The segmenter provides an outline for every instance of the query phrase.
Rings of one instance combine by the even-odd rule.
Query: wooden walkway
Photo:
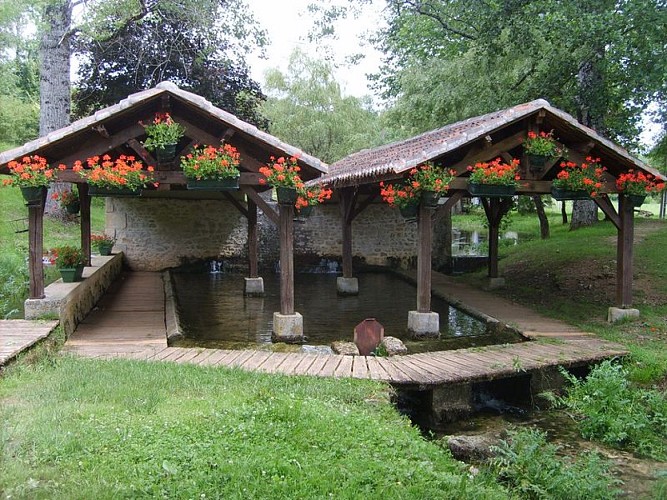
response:
[[[18,320],[0,320],[0,367],[4,366],[21,352],[29,348],[41,340],[46,338],[53,330],[58,325],[58,321]]]
[[[628,354],[622,346],[605,341],[561,322],[544,318],[529,310],[483,291],[460,285],[450,278],[434,273],[434,291],[440,295],[451,294],[468,309],[473,307],[526,333],[537,341],[385,358],[258,351],[167,347],[166,337],[164,293],[160,273],[128,273],[121,278],[66,343],[65,351],[92,358],[121,358],[215,366],[238,367],[242,369],[281,374],[360,378],[386,381],[394,384],[426,387],[445,383],[472,382],[502,378],[554,366],[583,366],[606,358]]]

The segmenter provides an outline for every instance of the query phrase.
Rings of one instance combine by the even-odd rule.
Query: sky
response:
[[[308,41],[307,35],[313,24],[312,16],[307,10],[307,5],[315,0],[247,0],[258,21],[268,32],[269,44],[266,49],[267,59],[260,59],[259,54],[252,54],[248,59],[253,79],[263,85],[265,81],[264,73],[267,69],[276,67],[283,72],[287,70],[290,54],[296,46],[312,58],[323,59],[326,54],[321,44],[312,43]],[[330,43],[336,66],[334,73],[337,82],[341,84],[344,94],[358,96],[372,95],[365,73],[377,72],[380,61],[380,53],[366,44],[359,38],[364,32],[377,26],[380,16],[378,10],[369,10],[363,19],[341,21],[335,26],[340,35],[339,39]],[[351,55],[362,50],[366,56],[359,65],[352,66],[345,63],[345,57]]]

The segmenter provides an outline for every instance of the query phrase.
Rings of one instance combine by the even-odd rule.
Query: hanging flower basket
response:
[[[79,266],[72,268],[58,268],[61,275],[63,282],[68,283],[74,282],[81,281],[83,272],[84,266]]]
[[[572,200],[586,200],[591,198],[590,194],[585,190],[568,190],[560,188],[552,187],[551,192],[551,196],[555,199],[559,201]]]
[[[626,195],[626,197],[630,203],[633,207],[640,207],[644,202],[646,198],[646,195]]]
[[[164,163],[172,161],[176,157],[176,153],[177,143],[171,144],[166,144],[162,146],[155,149],[156,159],[159,163]]]
[[[237,190],[239,189],[239,177],[231,177],[218,180],[187,180],[187,189],[191,190],[224,191]]]
[[[489,197],[512,197],[516,191],[516,187],[513,185],[500,185],[486,184],[468,183],[468,190],[472,196]]]
[[[439,201],[441,197],[441,193],[440,192],[424,190],[421,197],[422,203],[428,208],[437,208]]]
[[[528,161],[529,169],[532,173],[538,173],[543,171],[545,167],[547,162],[553,157],[549,156],[539,155],[532,154],[528,154],[527,157]]]
[[[133,189],[115,188],[98,187],[98,186],[89,185],[89,196],[108,197],[130,197],[139,196],[140,192],[138,189],[134,190]]]
[[[21,192],[24,199],[27,205],[32,206],[40,206],[42,203],[44,190],[46,189],[42,186],[38,186],[34,187],[32,186],[30,187],[20,187]]]
[[[296,210],[294,220],[299,221],[305,221],[312,213],[314,205],[307,205]]]
[[[417,218],[419,206],[415,204],[408,204],[403,206],[399,206],[399,211],[402,217],[407,221],[415,221]]]
[[[78,201],[65,205],[65,209],[67,213],[72,215],[77,214],[79,213],[80,209],[80,203],[81,202]]]
[[[297,200],[297,188],[279,186],[275,188],[279,205],[280,204],[294,205]]]

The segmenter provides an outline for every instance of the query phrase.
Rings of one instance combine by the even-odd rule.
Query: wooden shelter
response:
[[[448,199],[434,211],[421,207],[418,217],[418,276],[417,313],[430,313],[432,222],[448,214],[457,200],[469,195],[467,189],[468,166],[500,157],[508,162],[515,158],[520,159],[520,180],[517,194],[528,195],[549,194],[561,160],[555,158],[547,163],[541,171],[535,172],[528,169],[523,144],[529,132],[553,131],[554,136],[567,151],[569,160],[580,163],[590,156],[598,158],[607,169],[601,194],[593,200],[618,229],[616,307],[626,309],[632,306],[632,248],[634,224],[634,209],[625,196],[619,196],[619,208],[617,212],[608,195],[617,192],[615,180],[621,173],[632,169],[652,174],[658,178],[662,176],[620,147],[577,121],[570,115],[540,99],[507,109],[472,118],[398,142],[355,153],[331,165],[328,173],[318,180],[338,189],[341,197],[343,278],[353,278],[352,259],[352,221],[379,196],[379,182],[404,179],[411,169],[427,161],[456,170],[456,176],[451,185]],[[511,206],[511,198],[482,197],[482,202],[489,224],[489,252],[488,277],[498,278],[498,239],[501,220]]]
[[[271,221],[280,227],[281,266],[281,314],[294,315],[293,267],[292,262],[292,234],[293,206],[280,205],[278,212],[259,194],[269,188],[260,184],[259,168],[273,156],[297,156],[302,178],[307,181],[327,172],[327,166],[319,160],[216,107],[202,97],[180,89],[174,83],[162,82],[157,87],[131,95],[119,103],[19,147],[0,154],[0,173],[7,173],[7,162],[36,154],[46,158],[50,165],[66,164],[67,169],[58,174],[58,180],[77,184],[81,202],[81,246],[90,264],[90,199],[86,180],[71,169],[75,161],[98,155],[108,154],[113,158],[123,154],[138,157],[148,165],[155,166],[155,179],[159,184],[157,188],[142,190],[143,198],[226,199],[248,219],[248,265],[250,278],[258,278],[258,252],[257,209],[262,210]],[[222,142],[232,144],[240,152],[240,189],[234,192],[190,191],[186,189],[186,180],[177,160],[160,164],[142,145],[146,135],[141,122],[150,124],[156,113],[166,113],[185,127],[185,134],[177,146],[177,158],[196,144],[219,146]],[[43,205],[29,207],[30,298],[44,298],[44,284],[42,266],[43,242]]]

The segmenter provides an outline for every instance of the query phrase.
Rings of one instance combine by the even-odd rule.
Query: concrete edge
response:
[[[183,335],[178,314],[177,300],[175,294],[171,277],[171,273],[167,270],[162,273],[162,277],[164,286],[165,306],[165,321],[167,344],[172,340],[181,339]]]

